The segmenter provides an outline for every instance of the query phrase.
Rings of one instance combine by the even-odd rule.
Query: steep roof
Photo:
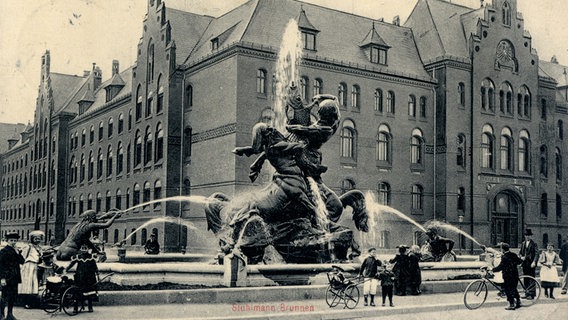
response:
[[[483,13],[483,9],[474,9],[441,0],[419,0],[405,24],[405,26],[413,29],[422,60],[426,62],[444,56],[469,58],[467,40],[471,33],[475,31],[478,18],[482,17]],[[464,32],[455,32],[459,30]]]
[[[12,138],[16,134],[18,134],[24,131],[27,125],[20,123],[15,124],[7,123],[0,123],[0,155],[8,151],[8,140]],[[18,136],[18,140],[22,139]]]
[[[71,75],[56,73],[50,73],[52,94],[54,101],[54,109],[55,113],[62,111],[68,104],[70,97],[75,97],[74,102],[80,99],[85,92],[80,89],[85,86],[86,81],[88,77],[83,77],[75,75]]]
[[[305,15],[312,27],[320,31],[317,35],[317,51],[307,53],[330,60],[343,61],[357,64],[361,66],[373,67],[386,72],[401,74],[408,76],[430,79],[429,75],[425,71],[414,42],[412,30],[408,28],[377,21],[370,18],[355,15],[311,4],[293,0],[252,0],[212,21],[187,62],[195,61],[212,53],[211,41],[231,28],[233,29],[223,42],[219,42],[219,47],[237,42],[253,43],[267,47],[271,47],[277,50],[280,46],[285,28],[291,18],[295,20],[302,16],[301,10],[305,10]],[[370,62],[364,51],[360,48],[361,41],[365,39],[373,22],[378,36],[387,44],[391,46],[388,55],[388,66],[379,66]]]
[[[113,103],[113,102],[118,100],[132,93],[132,67],[130,67],[119,73],[121,78],[124,79],[124,85],[121,89],[119,93],[111,100],[107,102],[106,99],[106,94],[105,87],[110,83],[114,77],[102,83],[97,89],[94,93],[94,100],[93,104],[89,108],[82,116],[90,114]]]
[[[361,42],[360,46],[365,46],[374,44],[377,45],[385,47],[389,47],[381,37],[380,37],[375,28],[374,21],[371,29],[363,41]]]
[[[563,87],[568,86],[568,66],[561,65],[557,63],[539,60],[539,75],[551,77],[557,81],[559,87]]]
[[[172,38],[175,42],[176,46],[176,62],[179,64],[184,62],[198,42],[201,36],[213,18],[209,16],[200,15],[175,9],[167,8],[166,11],[166,16],[171,26]]]

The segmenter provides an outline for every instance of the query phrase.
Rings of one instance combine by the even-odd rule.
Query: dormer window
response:
[[[387,49],[385,48],[381,48],[376,46],[372,46],[370,50],[370,62],[378,64],[387,65]]]
[[[316,34],[312,32],[302,31],[303,49],[315,51],[316,49]]]
[[[215,50],[217,50],[219,47],[219,38],[215,38],[211,40],[211,47],[212,51]]]

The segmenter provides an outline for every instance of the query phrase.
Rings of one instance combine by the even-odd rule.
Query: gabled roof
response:
[[[25,130],[25,124],[20,123],[16,124],[6,123],[0,123],[0,154],[2,154],[8,151],[8,139],[12,137],[16,131],[17,134]],[[20,137],[17,138],[20,139]]]
[[[113,76],[109,82],[106,86],[124,86],[125,84],[124,80],[122,78],[118,72],[117,74],[113,75]]]
[[[102,83],[99,87],[94,93],[94,101],[87,111],[81,115],[81,117],[92,113],[111,104],[116,101],[132,93],[132,66],[119,73],[121,78],[126,79],[124,85],[116,96],[111,100],[107,102],[106,99],[106,92],[104,89],[112,80],[112,78]]]
[[[414,42],[413,33],[411,29],[382,22],[375,22],[375,28],[377,33],[384,42],[391,45],[388,54],[388,66],[379,66],[370,62],[365,52],[360,47],[361,41],[369,32],[369,28],[374,21],[373,19],[293,0],[252,0],[212,21],[187,62],[194,62],[212,53],[210,41],[229,28],[237,24],[234,30],[224,43],[228,45],[235,42],[253,43],[277,50],[281,45],[283,33],[289,21],[298,18],[298,14],[303,9],[310,20],[311,24],[321,30],[317,36],[317,51],[308,53],[329,60],[350,62],[370,68],[379,68],[387,72],[402,74],[412,77],[419,77],[425,79],[431,79],[430,75],[425,71]]]
[[[301,10],[299,16],[297,19],[297,23],[299,28],[304,29],[315,31],[319,31],[309,20],[307,16],[305,11],[302,5]]]
[[[568,66],[561,65],[557,63],[539,60],[539,75],[544,76],[550,77],[556,80],[558,84],[558,87],[563,87],[568,86]]]
[[[192,51],[203,33],[213,18],[208,16],[200,15],[169,8],[167,8],[166,17],[170,24],[172,38],[175,42],[176,48],[176,61],[178,64],[182,64]]]
[[[75,102],[81,97],[85,92],[80,89],[85,86],[86,81],[89,77],[82,77],[75,75],[69,75],[51,72],[49,76],[51,81],[52,94],[54,101],[54,109],[55,113],[65,110],[70,98]]]
[[[383,47],[389,47],[381,37],[380,37],[375,28],[374,21],[372,27],[372,28],[363,40],[360,45],[361,47],[365,47],[371,45],[377,45]]]
[[[419,0],[405,24],[405,26],[412,28],[415,34],[417,46],[418,46],[422,60],[426,62],[433,60],[439,57],[446,56],[469,58],[467,41],[471,33],[475,31],[478,19],[482,14],[484,9],[474,9],[441,0]],[[458,30],[463,30],[463,32],[455,32]]]

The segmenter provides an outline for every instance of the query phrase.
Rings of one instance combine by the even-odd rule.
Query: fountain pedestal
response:
[[[243,254],[238,251],[230,253],[223,258],[223,264],[225,269],[223,279],[223,284],[228,287],[243,287],[247,286],[247,273],[246,258]]]
[[[118,262],[125,263],[126,261],[126,248],[122,247],[117,248]]]

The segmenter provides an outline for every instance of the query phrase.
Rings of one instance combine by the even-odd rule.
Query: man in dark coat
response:
[[[435,262],[440,262],[445,255],[452,252],[455,242],[450,239],[442,237],[438,234],[437,229],[431,228],[425,233],[428,235],[431,252]]]
[[[532,240],[533,233],[531,229],[526,229],[524,236],[526,240],[522,242],[520,250],[520,256],[523,261],[522,266],[523,275],[527,275],[529,276],[536,277],[536,270],[537,262],[539,257],[538,252],[538,247],[535,241]],[[534,291],[528,294],[525,298],[530,299],[536,295]],[[526,282],[531,280],[525,279],[525,286],[531,285]]]
[[[19,238],[19,234],[14,232],[6,233],[7,246],[0,250],[0,284],[2,288],[2,297],[0,301],[0,320],[16,320],[13,314],[13,308],[15,300],[18,294],[18,285],[21,281],[20,265],[24,264],[25,260],[21,254],[15,248]],[[5,316],[4,310],[7,303],[7,314],[5,319],[4,314]]]
[[[501,263],[492,270],[496,272],[502,271],[504,282],[503,287],[506,294],[509,305],[505,310],[514,310],[517,308],[521,307],[521,303],[519,294],[517,290],[517,285],[519,280],[519,276],[517,266],[524,261],[515,254],[509,251],[510,247],[507,243],[501,243],[501,247],[503,254],[501,259]]]
[[[394,258],[389,261],[389,263],[394,264],[393,271],[396,277],[395,282],[395,294],[399,296],[406,296],[406,288],[408,284],[409,280],[409,275],[410,261],[407,252],[408,247],[405,245],[400,245],[397,247],[399,252]]]
[[[148,239],[144,246],[146,255],[147,254],[159,254],[160,248],[159,242],[157,241],[157,237],[156,233],[153,232],[150,237],[150,239]]]

